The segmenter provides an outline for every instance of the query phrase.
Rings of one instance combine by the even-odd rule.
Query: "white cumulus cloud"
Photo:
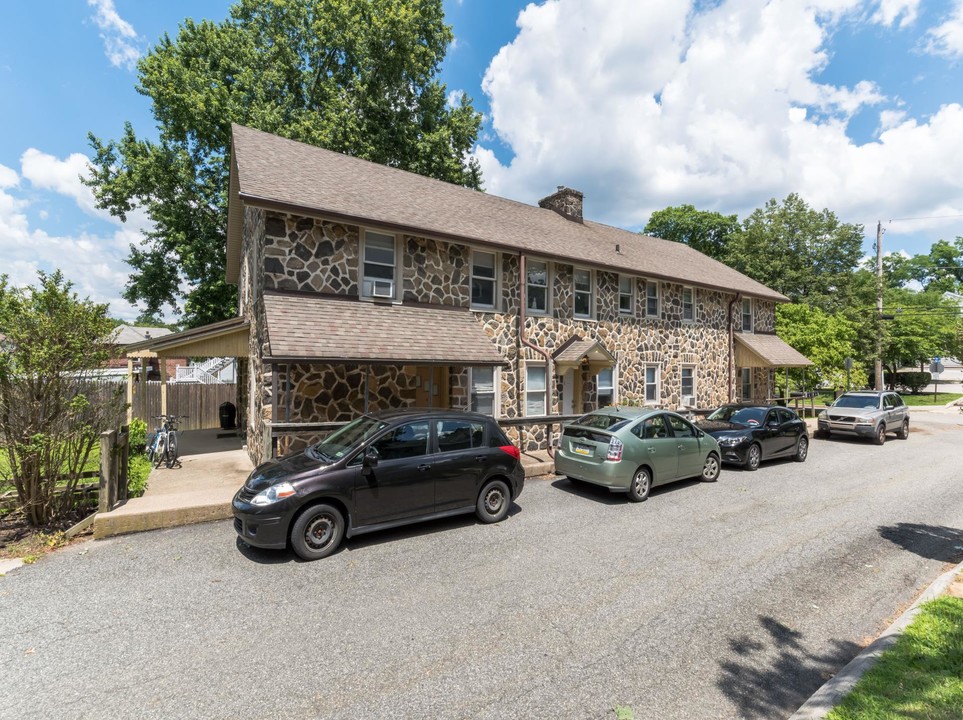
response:
[[[892,26],[899,19],[899,27],[902,28],[911,25],[917,18],[920,0],[880,0],[878,9],[873,16],[873,20],[878,23],[887,26]]]
[[[859,79],[847,87],[819,80],[832,57],[832,40],[841,23],[879,15],[875,22],[890,24],[916,17],[918,2],[866,2],[862,0],[727,0],[712,3],[658,2],[654,0],[551,0],[527,6],[517,17],[518,35],[491,60],[482,85],[490,100],[492,129],[514,155],[505,165],[483,139],[475,151],[489,192],[533,203],[561,183],[584,191],[587,218],[626,227],[642,227],[653,210],[682,203],[744,214],[769,200],[797,192],[816,208],[829,207],[849,222],[866,222],[881,216],[933,215],[947,208],[963,214],[963,175],[955,171],[963,164],[963,112],[958,105],[946,105],[929,118],[909,119],[874,77]],[[858,145],[847,134],[847,125],[857,112],[879,112],[879,135],[873,141]]]
[[[941,24],[929,30],[927,34],[926,50],[933,54],[953,58],[963,58],[963,0],[957,0],[946,20]]]
[[[104,43],[106,55],[113,66],[132,70],[142,53],[138,36],[132,25],[120,16],[115,8],[113,0],[88,0],[88,5],[95,9],[93,20],[101,31],[100,35]]]

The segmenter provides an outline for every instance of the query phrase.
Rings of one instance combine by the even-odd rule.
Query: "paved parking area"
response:
[[[0,578],[0,665],[0,718],[98,717],[261,718],[612,718],[616,707],[630,707],[638,718],[785,718],[880,629],[963,548],[963,491],[957,461],[963,429],[958,421],[918,422],[909,441],[891,440],[881,447],[853,440],[815,440],[806,464],[778,460],[754,473],[728,468],[716,484],[687,482],[657,489],[647,502],[633,506],[602,491],[582,490],[561,479],[530,480],[511,517],[493,527],[460,518],[350,539],[342,551],[322,562],[301,563],[288,552],[257,551],[238,544],[228,521],[87,542]]]

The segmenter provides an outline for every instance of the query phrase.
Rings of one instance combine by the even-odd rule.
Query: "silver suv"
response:
[[[871,437],[876,445],[883,445],[887,432],[895,432],[900,439],[907,439],[909,432],[909,410],[897,393],[889,391],[859,391],[844,393],[828,408],[819,414],[817,432],[821,437],[828,437],[834,433]]]

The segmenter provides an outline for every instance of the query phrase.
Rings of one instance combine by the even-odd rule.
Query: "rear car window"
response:
[[[485,427],[483,423],[460,420],[438,420],[436,424],[436,433],[439,452],[448,452],[482,447],[484,443],[484,431]]]
[[[613,432],[623,427],[632,420],[617,415],[598,413],[592,413],[581,417],[574,424],[589,428]]]

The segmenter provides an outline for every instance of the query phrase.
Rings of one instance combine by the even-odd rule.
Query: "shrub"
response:
[[[131,452],[128,459],[128,497],[133,498],[142,496],[146,490],[148,477],[152,468],[150,461],[144,454]]]
[[[909,392],[913,394],[920,393],[932,380],[932,375],[928,372],[909,371],[892,374],[886,374],[885,383],[889,386],[898,388],[902,392]]]

